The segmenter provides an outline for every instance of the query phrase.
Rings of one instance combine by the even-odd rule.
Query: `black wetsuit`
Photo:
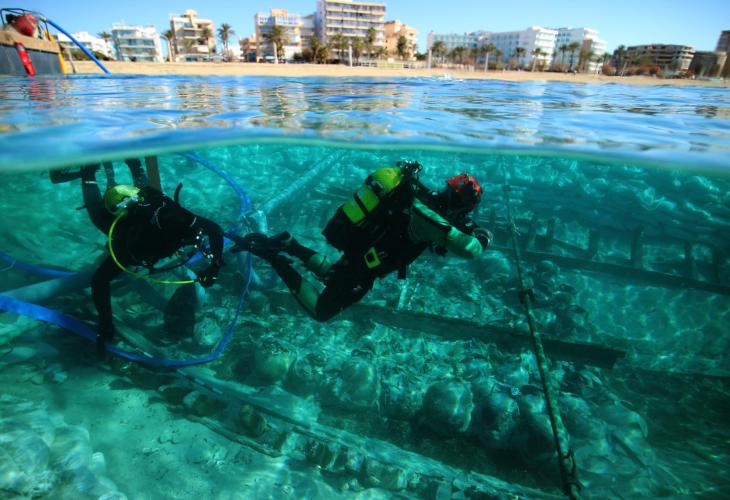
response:
[[[152,187],[142,187],[140,191],[141,203],[130,204],[125,215],[117,222],[112,237],[113,250],[119,262],[124,266],[151,266],[161,259],[170,257],[183,246],[195,244],[201,234],[207,236],[213,258],[209,268],[204,273],[215,275],[222,264],[223,231],[218,224],[194,214]],[[93,300],[99,315],[99,341],[109,341],[113,335],[110,281],[123,271],[108,255],[94,273],[91,284]],[[82,170],[83,195],[86,208],[94,225],[107,236],[116,217],[105,209],[100,191],[95,181],[96,167],[87,167]]]
[[[406,267],[418,258],[429,246],[443,255],[448,251],[464,258],[475,258],[483,252],[488,243],[472,235],[475,224],[468,231],[462,226],[457,227],[424,203],[417,199],[399,215],[394,218],[379,239],[371,243],[380,257],[380,265],[369,267],[363,253],[344,254],[335,264],[330,264],[325,257],[293,240],[283,251],[301,260],[326,286],[320,293],[293,267],[288,259],[279,254],[268,256],[267,260],[311,317],[319,321],[326,321],[360,300],[372,289],[375,280],[397,271],[403,276]]]

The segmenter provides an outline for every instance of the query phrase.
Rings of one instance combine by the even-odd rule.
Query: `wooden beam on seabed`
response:
[[[448,340],[470,340],[474,339],[497,345],[500,349],[515,351],[531,348],[531,340],[526,331],[490,324],[483,324],[472,321],[412,310],[399,310],[372,304],[360,303],[343,312],[341,318],[357,321],[367,318],[390,327],[430,334]],[[625,357],[626,352],[615,348],[548,337],[542,335],[545,352],[552,358],[611,369],[618,360]],[[302,314],[298,305],[288,292],[270,292],[266,294],[274,305],[282,305],[293,314]]]

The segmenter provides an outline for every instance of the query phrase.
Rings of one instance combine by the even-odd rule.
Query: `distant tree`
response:
[[[622,77],[625,67],[626,52],[626,48],[624,45],[620,45],[613,51],[613,58],[616,66],[616,70]]]
[[[522,59],[525,53],[525,48],[519,46],[514,49],[513,55],[517,60],[519,68],[520,66],[521,68],[523,64]]]
[[[496,49],[494,53],[495,53],[495,69],[500,69],[496,66],[502,67],[502,61],[503,53],[500,49]]]
[[[195,41],[194,41],[190,39],[186,39],[183,41],[184,51],[186,55],[192,52],[192,48],[196,45]]]
[[[377,33],[374,27],[370,26],[368,29],[365,38],[365,49],[367,52],[369,58],[372,58],[374,44],[377,37]]]
[[[561,44],[558,49],[561,54],[561,63],[564,63],[565,61],[565,52],[569,51],[568,50],[568,45],[566,44]]]
[[[330,41],[329,46],[332,50],[336,50],[338,54],[338,58],[342,64],[344,59],[343,55],[348,46],[348,42],[344,35],[338,32],[331,37]]]
[[[387,56],[387,51],[385,47],[383,46],[378,46],[375,50],[375,57],[378,58],[383,58]]]
[[[460,46],[458,46],[453,48],[450,54],[451,57],[453,62],[457,62],[457,60],[459,64],[463,64],[464,54],[465,56],[466,51],[466,47]]]
[[[485,71],[488,71],[489,67],[489,59],[490,53],[495,52],[496,48],[491,42],[484,47],[485,61]]]
[[[365,42],[362,38],[357,38],[353,40],[351,45],[352,49],[352,54],[355,59],[355,63],[359,65],[361,55],[363,54],[365,46]]]
[[[537,47],[530,53],[533,57],[533,62],[531,71],[534,72],[535,70],[536,64],[540,56],[541,56],[545,54],[543,50],[541,48]]]
[[[313,36],[310,40],[310,48],[312,52],[312,61],[319,64],[320,60],[319,54],[324,50],[326,50],[326,46],[323,45],[321,41],[318,36]],[[325,59],[326,61],[326,56]]]
[[[319,50],[315,59],[317,63],[319,63],[323,64],[327,62],[329,55],[329,48],[325,45],[323,45]]]
[[[108,32],[104,31],[99,33],[98,32],[97,36],[102,39],[106,42],[108,43],[108,41],[113,37]]]
[[[400,35],[397,41],[396,51],[399,56],[402,60],[405,60],[409,53],[409,44],[407,39],[404,35]]]
[[[169,30],[164,31],[161,36],[166,40],[168,48],[168,61],[171,62],[173,61],[174,51],[175,53],[173,43],[175,39],[175,32],[171,29],[167,29]]]
[[[218,37],[223,45],[224,53],[228,53],[228,47],[230,38],[236,33],[228,23],[222,23],[218,30]]]
[[[276,49],[276,58],[277,62],[284,57],[284,51],[283,46],[289,43],[287,31],[283,26],[275,25],[267,32],[263,33],[263,38]]]
[[[579,55],[578,68],[579,72],[585,72],[587,69],[589,63],[593,60],[595,56],[595,52],[587,45],[581,47]]]
[[[567,50],[570,51],[571,54],[569,67],[571,70],[574,69],[574,60],[575,52],[580,48],[580,44],[577,42],[572,42],[567,46]]]
[[[446,54],[447,50],[444,42],[439,40],[433,43],[431,48],[432,56],[440,60],[440,62],[443,62],[442,59]]]

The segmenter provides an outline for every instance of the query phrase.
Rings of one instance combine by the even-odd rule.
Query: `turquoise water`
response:
[[[560,481],[536,366],[531,352],[507,221],[504,188],[507,184],[528,286],[534,291],[534,316],[549,358],[561,409],[586,497],[727,496],[730,325],[730,94],[726,88],[487,82],[440,79],[341,79],[142,77],[118,76],[4,80],[0,94],[0,167],[3,171],[1,251],[22,263],[78,273],[95,269],[106,239],[90,222],[82,203],[79,180],[51,185],[47,169],[111,161],[118,181],[130,182],[123,158],[157,155],[163,190],[169,194],[182,182],[181,204],[234,230],[290,231],[304,244],[335,258],[320,232],[334,212],[371,171],[405,158],[423,163],[422,181],[437,189],[448,176],[468,169],[486,190],[475,218],[495,234],[494,248],[471,262],[424,253],[402,281],[390,276],[380,281],[362,302],[326,324],[309,319],[262,260],[252,260],[257,279],[250,286],[230,344],[219,358],[206,365],[179,370],[155,369],[119,360],[97,360],[92,344],[57,327],[15,314],[0,312],[0,490],[4,497],[121,498],[381,497],[460,498],[482,495],[560,496]],[[206,355],[224,337],[246,283],[246,256],[228,253],[218,284],[205,292],[192,332],[169,331],[162,310],[176,288],[128,278],[113,282],[113,301],[120,348],[177,360]],[[44,295],[42,305],[94,326],[96,315],[89,290],[81,285]],[[23,270],[18,261],[0,261],[4,294],[50,279]],[[259,212],[241,220],[235,189],[203,164],[219,167],[248,193]],[[40,293],[38,287],[22,289],[26,299]]]

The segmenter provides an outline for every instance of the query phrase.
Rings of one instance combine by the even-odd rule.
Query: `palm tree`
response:
[[[522,62],[521,60],[525,53],[525,48],[517,46],[514,50],[513,56],[516,58],[520,67],[522,66]]]
[[[344,59],[343,53],[348,47],[348,41],[345,36],[341,33],[337,33],[331,37],[329,46],[334,50],[337,50],[338,52],[340,63],[342,63]]]
[[[365,39],[365,48],[367,51],[369,58],[372,58],[373,47],[377,37],[377,33],[374,27],[370,26],[368,29]]]
[[[351,45],[352,49],[352,54],[355,59],[356,64],[359,64],[359,60],[364,50],[365,44],[364,40],[360,38],[357,38],[353,40]]]
[[[565,52],[568,51],[568,45],[566,44],[562,44],[558,49],[561,54],[561,63],[564,64],[565,62]]]
[[[168,47],[168,62],[172,62],[174,53],[173,42],[175,38],[175,33],[171,28],[162,33],[162,37],[166,40]]]
[[[192,50],[192,49],[195,45],[194,41],[190,39],[185,39],[183,43],[184,47],[184,51],[185,55],[189,54]]]
[[[453,49],[452,48],[451,55],[450,53],[453,62],[459,61],[459,64],[463,64],[463,58],[466,52],[466,48],[462,46],[458,46]]]
[[[540,56],[544,54],[544,52],[541,48],[537,47],[531,53],[533,57],[532,72],[534,72],[537,61]]]
[[[613,54],[616,64],[616,70],[618,74],[620,68],[621,76],[623,76],[624,66],[624,62],[626,55],[626,48],[624,45],[620,45],[614,50]]]
[[[431,48],[432,55],[440,59],[446,54],[446,48],[444,42],[439,40],[439,41],[434,42]]]
[[[401,58],[403,60],[405,60],[408,54],[409,50],[409,44],[407,39],[404,35],[400,35],[397,41],[397,45],[396,49],[397,53]]]
[[[284,51],[283,46],[289,43],[287,32],[283,26],[278,25],[274,25],[269,31],[263,34],[263,38],[274,47],[275,51],[274,63],[278,63],[278,60],[284,57]]]
[[[320,54],[325,47],[317,36],[313,36],[310,40],[310,48],[312,52],[312,57],[315,64],[319,62]]]
[[[488,71],[489,67],[489,55],[496,50],[496,47],[491,43],[490,43],[484,47],[485,61],[485,71]]]
[[[234,35],[235,32],[228,23],[222,23],[217,32],[218,37],[223,45],[224,53],[228,54],[228,46],[230,37]]]
[[[570,51],[571,55],[569,68],[572,70],[574,61],[575,52],[580,46],[581,45],[577,42],[572,42],[567,46],[567,50]]]

